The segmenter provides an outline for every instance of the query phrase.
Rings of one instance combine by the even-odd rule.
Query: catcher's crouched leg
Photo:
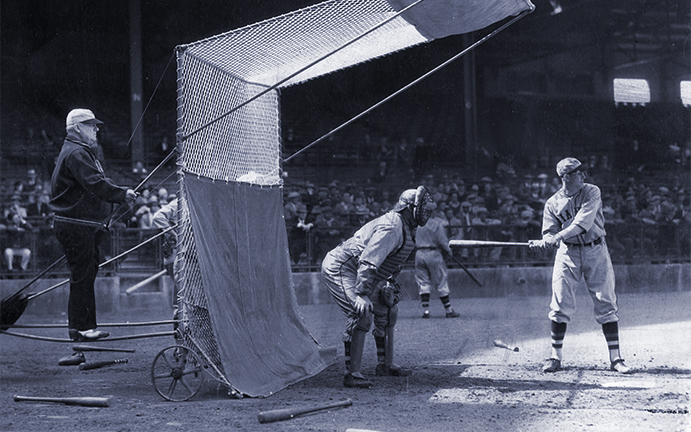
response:
[[[409,370],[393,363],[394,353],[394,340],[395,326],[397,319],[398,307],[395,305],[391,307],[381,308],[375,307],[374,310],[375,315],[374,319],[375,323],[375,328],[373,332],[377,349],[377,355],[378,363],[375,372],[376,376],[406,376],[413,373]]]

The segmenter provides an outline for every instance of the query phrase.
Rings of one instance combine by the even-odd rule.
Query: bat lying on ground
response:
[[[449,246],[454,246],[470,248],[485,247],[496,247],[519,246],[529,246],[529,242],[511,242],[495,241],[473,240],[461,240],[453,239],[449,241]]]
[[[512,351],[519,352],[519,348],[516,346],[511,346],[498,339],[493,341],[494,345],[498,347],[507,349]]]
[[[87,362],[79,364],[79,370],[87,370],[100,368],[111,365],[116,364],[125,363],[129,362],[127,358],[118,359],[103,361]]]
[[[72,346],[73,351],[82,352],[92,351],[95,352],[107,351],[110,352],[123,352],[134,353],[135,351],[134,349],[114,348],[100,347],[85,345],[76,345]]]
[[[283,420],[291,419],[299,415],[324,410],[334,408],[344,407],[352,405],[352,399],[346,399],[348,400],[337,402],[332,404],[309,407],[299,407],[274,410],[258,413],[258,421],[261,423],[265,423]]]
[[[14,398],[15,401],[28,401],[51,402],[90,407],[110,407],[110,399],[101,397],[35,397],[15,395]]]

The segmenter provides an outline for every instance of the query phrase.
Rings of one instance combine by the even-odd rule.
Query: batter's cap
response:
[[[556,170],[559,177],[562,177],[567,174],[570,174],[577,171],[583,171],[585,168],[579,160],[575,158],[569,157],[563,159],[557,163]]]

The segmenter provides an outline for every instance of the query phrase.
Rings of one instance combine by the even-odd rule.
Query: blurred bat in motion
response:
[[[494,345],[498,347],[507,349],[515,352],[519,352],[519,348],[516,346],[511,346],[502,341],[498,339],[493,341]]]

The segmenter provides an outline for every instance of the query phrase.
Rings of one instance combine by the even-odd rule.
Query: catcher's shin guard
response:
[[[364,350],[365,339],[367,333],[356,329],[352,334],[352,339],[350,345],[350,363],[348,371],[351,374],[360,372]]]

